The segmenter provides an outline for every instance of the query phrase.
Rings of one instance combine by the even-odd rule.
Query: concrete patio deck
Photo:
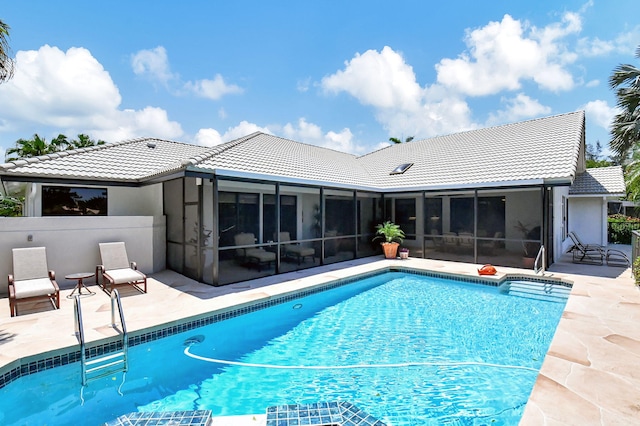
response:
[[[573,283],[572,291],[521,421],[521,425],[622,425],[637,424],[640,417],[640,306],[640,290],[635,285],[629,268],[572,264],[568,258],[551,266],[545,275],[563,279]],[[252,302],[257,300],[392,265],[397,265],[477,277],[478,265],[421,259],[387,261],[376,257],[345,262],[222,287],[213,287],[201,284],[171,271],[164,271],[149,277],[147,294],[125,289],[121,293],[129,333],[151,328],[162,328],[187,318]],[[0,368],[14,365],[44,352],[65,351],[78,345],[74,332],[73,301],[65,297],[72,292],[70,285],[61,291],[61,310],[53,310],[45,305],[36,306],[33,312],[10,318],[7,299],[0,311]],[[87,342],[95,341],[117,334],[110,326],[110,298],[93,284],[88,287],[97,294],[81,298]],[[262,425],[264,421],[262,415],[214,419],[214,425]],[[499,273],[533,273],[520,269],[497,267]]]

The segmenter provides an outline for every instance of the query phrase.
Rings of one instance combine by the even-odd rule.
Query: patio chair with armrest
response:
[[[245,263],[249,265],[255,264],[259,273],[263,264],[270,268],[272,261],[275,266],[276,252],[268,251],[261,247],[242,247],[236,249],[236,255],[240,263]],[[254,233],[239,233],[234,236],[234,241],[236,246],[248,246],[256,243],[256,239]]]
[[[296,244],[290,243],[292,244],[283,244],[283,252],[285,257],[290,257],[296,259],[299,266],[304,261],[306,257],[310,257],[312,261],[315,256],[315,249],[311,247],[307,247]],[[284,231],[280,233],[280,242],[284,243],[292,240],[290,238],[290,233]]]
[[[11,317],[18,315],[18,303],[45,300],[49,300],[56,309],[60,309],[60,301],[59,288],[55,280],[55,272],[48,269],[45,247],[35,247],[31,248],[17,248],[12,250],[13,256],[13,274],[8,275],[8,288]]]
[[[105,292],[110,294],[116,286],[129,285],[135,289],[143,293],[147,293],[147,279],[146,275],[137,270],[137,262],[129,261],[124,242],[111,242],[109,243],[99,243],[100,254],[102,263],[96,267],[96,278],[97,282]]]
[[[605,257],[605,251],[603,247],[599,245],[583,245],[581,242],[573,232],[569,232],[568,235],[572,242],[573,246],[568,251],[572,252],[573,263],[582,263],[602,265]]]
[[[616,249],[609,248],[598,244],[584,244],[575,232],[569,231],[569,236],[574,244],[575,246],[576,242],[587,250],[595,250],[599,249],[604,255],[604,257],[608,266],[629,266],[630,264],[629,258],[627,256],[623,251]]]

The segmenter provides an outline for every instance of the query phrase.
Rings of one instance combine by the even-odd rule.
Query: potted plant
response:
[[[540,243],[538,242],[540,239],[540,225],[533,228],[531,228],[519,221],[515,226],[522,234],[523,239],[522,243],[523,249],[523,266],[526,268],[534,268],[535,259],[540,248]]]
[[[403,240],[405,236],[404,232],[400,229],[399,225],[393,223],[389,221],[383,223],[376,226],[377,234],[374,240],[379,239],[385,239],[381,244],[386,258],[391,259],[397,258],[396,257],[397,250],[399,245]]]

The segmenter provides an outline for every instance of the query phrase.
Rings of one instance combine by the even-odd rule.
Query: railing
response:
[[[540,273],[544,274],[546,269],[546,260],[545,249],[543,245],[541,245],[540,249],[536,257],[534,264],[534,271],[536,274]]]
[[[128,369],[128,341],[126,325],[122,308],[120,297],[118,292],[115,288],[111,293],[111,326],[118,331],[122,336],[122,351],[92,358],[87,361],[86,352],[86,348],[80,299],[80,295],[76,295],[74,307],[75,331],[77,337],[80,344],[82,385],[85,386],[89,382],[121,371],[126,372]],[[120,330],[116,324],[115,308],[117,304],[118,306]]]
[[[82,381],[83,385],[86,384],[86,370],[85,366],[86,362],[85,344],[83,326],[82,314],[80,300],[80,295],[75,295],[74,309],[75,333],[77,338],[80,344],[81,360],[82,370]]]

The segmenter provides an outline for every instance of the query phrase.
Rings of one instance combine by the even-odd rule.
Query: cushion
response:
[[[263,249],[246,249],[246,257],[256,259],[260,262],[266,262],[275,261],[276,257],[275,253],[267,251]]]
[[[49,278],[40,278],[36,279],[33,279],[17,281],[14,283],[16,299],[20,299],[41,296],[45,296],[50,294],[54,294],[56,290]]]
[[[122,269],[117,269],[106,271],[105,270],[104,274],[111,278],[115,284],[122,284],[140,281],[144,280],[144,275],[138,271],[128,268],[124,268]]]
[[[312,256],[315,255],[315,249],[310,247],[297,246],[291,245],[286,248],[286,253],[290,253],[300,257]]]

